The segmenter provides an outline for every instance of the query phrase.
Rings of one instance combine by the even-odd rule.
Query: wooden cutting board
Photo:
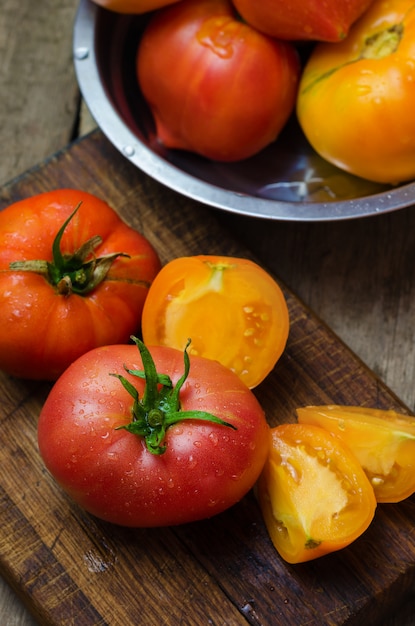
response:
[[[123,529],[94,519],[69,501],[46,471],[37,452],[36,421],[51,385],[14,379],[0,373],[1,464],[0,573],[9,581],[42,626],[74,626],[199,625],[354,625],[379,623],[415,591],[415,497],[397,505],[379,505],[373,524],[360,539],[343,551],[306,564],[291,566],[281,560],[271,544],[252,492],[229,511],[207,521],[166,529]],[[212,211],[163,187],[136,169],[113,148],[98,130],[0,190],[0,207],[37,193],[60,187],[80,188],[104,198],[133,226],[144,233],[157,249],[163,262],[178,256],[206,253],[253,257],[223,226],[220,212]],[[255,391],[267,414],[270,425],[295,420],[295,407],[312,403],[358,404],[406,411],[397,398],[294,295],[284,288],[292,320],[287,349],[273,372]]]

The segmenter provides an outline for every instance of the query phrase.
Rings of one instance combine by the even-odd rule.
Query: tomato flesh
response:
[[[324,428],[338,436],[352,451],[364,469],[373,487],[378,502],[398,502],[415,493],[415,418],[395,412],[363,407],[327,405],[329,406],[310,406],[297,409],[298,421],[305,424],[314,424]]]
[[[259,384],[273,368],[283,352],[288,337],[289,325],[289,313],[282,290],[272,277],[258,265],[250,260],[216,256],[202,255],[193,257],[180,257],[165,265],[154,280],[147,296],[142,315],[142,330],[144,342],[148,345],[164,345],[182,349],[191,338],[190,353],[219,361],[231,369],[251,388]]]
[[[377,506],[373,490],[359,463],[341,441],[320,427],[300,424],[285,424],[271,429],[272,442],[269,457],[257,484],[257,494],[266,525],[272,541],[280,555],[289,563],[299,563],[319,557],[347,546],[365,531],[372,521]]]

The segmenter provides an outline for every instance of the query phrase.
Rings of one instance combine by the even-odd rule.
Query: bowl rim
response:
[[[99,6],[91,0],[80,0],[75,19],[73,34],[73,58],[76,77],[81,93],[92,116],[104,134],[119,152],[142,171],[163,185],[178,193],[210,207],[246,216],[273,220],[301,222],[317,222],[353,219],[378,215],[411,206],[415,200],[415,182],[410,182],[389,190],[366,196],[344,200],[325,202],[314,202],[310,201],[290,202],[253,196],[243,193],[225,189],[200,179],[170,163],[154,152],[147,146],[131,131],[109,99],[102,83],[95,50],[96,28],[100,12],[108,10]]]

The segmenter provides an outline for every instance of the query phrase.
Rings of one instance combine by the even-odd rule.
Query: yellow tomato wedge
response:
[[[284,295],[279,285],[262,267],[250,260],[223,256],[201,255],[176,258],[165,265],[155,278],[147,295],[142,317],[142,332],[145,345],[163,345],[183,350],[189,338],[191,339],[189,353],[218,361],[233,371],[251,388],[257,386],[273,368],[284,350],[289,332],[289,314]]]
[[[273,544],[283,559],[292,564],[311,560],[346,547],[366,530],[372,521],[376,508],[376,501],[373,489],[359,462],[341,440],[319,426],[303,424],[285,424],[271,429],[272,442],[268,460],[258,481],[256,492],[266,526]]]
[[[314,424],[324,428],[338,436],[352,451],[364,469],[372,484],[378,502],[398,502],[415,493],[415,418],[395,412],[363,407],[327,405],[329,406],[310,406],[297,409],[298,421],[304,424]]]

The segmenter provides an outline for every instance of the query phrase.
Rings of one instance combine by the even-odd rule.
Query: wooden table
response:
[[[415,213],[413,207],[394,213],[355,221],[313,224],[274,223],[228,215],[221,217],[224,224],[303,300],[390,388],[411,411],[415,413]],[[6,183],[50,156],[95,125],[87,116],[80,115],[80,99],[72,65],[72,26],[77,4],[77,0],[42,0],[41,4],[29,0],[0,0],[0,183]],[[33,626],[34,621],[5,583],[0,588],[0,625],[5,626]],[[402,607],[402,613],[387,624],[415,624],[415,608],[414,604]]]

